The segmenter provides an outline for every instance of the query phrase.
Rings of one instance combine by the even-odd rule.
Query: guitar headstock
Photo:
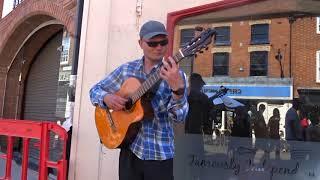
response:
[[[227,94],[227,93],[229,89],[223,86],[220,86],[219,90],[218,91],[219,93],[219,97],[221,97]]]
[[[229,89],[223,86],[220,86],[220,87],[214,95],[209,98],[210,101],[211,99],[211,101],[217,98],[224,97],[222,96],[226,95]]]
[[[212,42],[212,38],[216,33],[214,29],[210,28],[208,28],[201,32],[198,36],[194,38],[182,49],[181,50],[182,55],[183,53],[183,57],[186,57],[196,55],[197,52],[203,52],[203,49],[208,49],[208,45]]]

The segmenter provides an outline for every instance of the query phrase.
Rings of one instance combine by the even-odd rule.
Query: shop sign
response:
[[[293,97],[292,91],[292,86],[284,86],[276,85],[272,86],[262,85],[225,85],[223,86],[229,89],[226,95],[237,99],[272,99],[291,100]],[[205,85],[203,88],[203,92],[207,94],[209,97],[213,95],[219,90],[220,86],[221,85]]]

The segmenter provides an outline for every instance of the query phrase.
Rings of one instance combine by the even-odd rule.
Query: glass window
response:
[[[229,68],[229,53],[214,53],[213,60],[213,76],[228,76]]]
[[[193,29],[183,29],[181,30],[180,43],[180,47],[184,47],[188,42],[190,42],[193,37],[194,39],[195,34],[195,30]],[[192,56],[193,57],[188,57],[183,59],[179,64],[180,68],[188,75],[192,74],[193,64],[194,57]]]
[[[70,37],[68,33],[66,33],[66,36],[65,34],[62,40],[62,46],[61,53],[60,64],[63,65],[68,64],[69,60],[70,43]]]
[[[250,53],[250,76],[267,76],[268,62],[268,52],[266,51],[255,51]]]
[[[190,75],[193,71],[193,66],[194,56],[185,58],[181,61],[180,61],[179,65],[180,69],[186,73],[186,75]]]
[[[317,35],[318,34],[320,34],[320,17],[315,18],[317,19],[316,28]]]
[[[216,32],[214,44],[217,45],[229,45],[231,44],[230,39],[230,27],[217,27],[215,28]]]
[[[254,180],[258,179],[287,180],[311,180],[320,179],[320,154],[320,85],[320,8],[316,8],[319,3],[314,0],[305,0],[307,3],[288,3],[288,1],[277,1],[277,7],[269,11],[267,7],[272,6],[272,1],[252,1],[236,7],[231,3],[223,3],[212,6],[203,6],[203,10],[201,15],[198,7],[180,11],[184,14],[188,13],[188,17],[184,17],[177,22],[177,26],[192,27],[199,26],[205,28],[214,26],[217,33],[209,47],[209,51],[205,51],[194,60],[194,71],[201,75],[206,84],[200,90],[209,97],[209,106],[207,99],[202,100],[199,93],[190,92],[188,97],[189,109],[185,125],[179,127],[175,126],[177,135],[175,139],[175,179],[229,179],[239,179]],[[232,41],[231,47],[225,44]],[[225,10],[222,4],[228,4]],[[291,2],[303,2],[297,0]],[[194,11],[194,17],[190,12]]]
[[[320,83],[320,61],[319,63],[320,59],[320,50],[316,52],[316,82]]]
[[[189,42],[190,42],[193,37],[194,39],[195,34],[195,30],[193,29],[183,29],[181,30],[180,43],[180,47],[186,46],[185,45]]]
[[[256,24],[251,26],[251,44],[268,44],[269,42],[269,24]]]

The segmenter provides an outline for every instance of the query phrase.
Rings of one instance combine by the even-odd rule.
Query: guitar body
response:
[[[109,110],[96,106],[95,113],[95,121],[97,130],[101,141],[107,148],[112,149],[123,147],[127,145],[133,141],[141,126],[141,121],[144,116],[144,109],[142,103],[140,98],[130,109],[121,111],[114,111],[110,110],[110,117],[107,111]],[[128,78],[123,84],[120,89],[116,94],[122,97],[127,97],[141,86],[141,84],[139,80],[135,78]]]

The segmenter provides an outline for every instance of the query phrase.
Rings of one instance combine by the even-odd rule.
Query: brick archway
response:
[[[22,101],[24,94],[25,80],[28,74],[30,68],[35,58],[44,45],[46,44],[48,40],[58,32],[63,30],[63,25],[59,24],[53,24],[49,24],[41,28],[36,30],[23,44],[17,53],[9,67],[7,73],[5,77],[5,83],[3,87],[4,91],[3,96],[3,101],[4,103],[2,111],[2,118],[11,118],[20,119],[22,105]]]
[[[29,48],[29,52],[26,54],[29,60],[34,58],[37,52],[46,41],[54,34],[58,31],[64,28],[73,36],[75,32],[75,8],[65,9],[61,1],[33,0],[24,1],[8,15],[0,21],[0,86],[0,117],[14,118],[18,113],[10,109],[16,109],[19,105],[14,101],[14,97],[20,96],[19,95],[23,86],[20,86],[17,90],[13,84],[17,83],[21,71],[25,77],[28,68],[23,69],[14,61],[20,60],[21,51],[28,52],[25,48],[31,44],[36,44],[34,48]],[[54,21],[56,23],[46,24],[46,23]]]
[[[10,47],[10,52],[19,47],[24,40],[33,29],[44,22],[55,19],[61,22],[65,26],[69,33],[73,36],[75,31],[75,8],[71,10],[66,9],[59,3],[54,1],[40,0],[27,0],[29,1],[24,1],[7,16],[1,20],[0,25],[1,32],[0,39],[0,60],[1,58],[0,66],[7,66],[9,62],[7,62],[9,58],[13,56],[6,51],[6,48]]]

